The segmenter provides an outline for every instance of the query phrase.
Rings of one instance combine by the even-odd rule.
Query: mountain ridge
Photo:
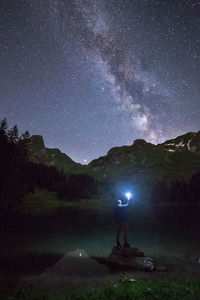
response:
[[[138,139],[134,140],[133,144],[129,146],[127,145],[111,148],[106,155],[102,156],[91,161],[88,165],[84,165],[75,162],[68,156],[56,148],[46,148],[42,136],[36,135],[31,136],[30,141],[30,159],[35,162],[39,163],[43,163],[49,166],[53,165],[64,172],[84,172],[100,179],[111,177],[122,176],[141,173],[145,171],[157,173],[157,176],[168,175],[177,173],[185,177],[189,176],[194,172],[200,170],[200,131],[196,132],[189,132],[185,134],[156,145],[145,141],[144,139]]]
[[[29,159],[34,162],[36,163],[40,163],[44,164],[48,166],[54,166],[60,170],[62,169],[63,171],[68,172],[73,169],[77,169],[82,165],[80,164],[75,162],[66,154],[62,152],[57,148],[49,148],[45,147],[44,140],[42,136],[40,135],[32,135],[29,140]]]

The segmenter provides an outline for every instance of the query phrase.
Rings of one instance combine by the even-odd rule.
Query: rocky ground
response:
[[[4,286],[9,294],[17,294],[24,290],[33,293],[39,293],[47,291],[58,292],[56,291],[67,292],[75,290],[82,290],[91,288],[102,287],[106,284],[113,284],[118,281],[122,275],[126,275],[133,279],[140,280],[173,280],[198,279],[200,275],[200,265],[198,262],[198,257],[190,256],[184,258],[176,257],[172,257],[158,256],[150,258],[144,256],[143,252],[133,248],[126,249],[122,248],[113,248],[110,254],[106,257],[92,257],[83,249],[76,249],[67,253],[54,264],[38,275],[24,274],[21,276],[14,275],[5,276],[3,277],[1,273],[1,285]]]

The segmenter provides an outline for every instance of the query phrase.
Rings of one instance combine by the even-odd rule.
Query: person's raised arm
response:
[[[123,207],[125,207],[129,205],[129,201],[128,199],[126,204],[119,203],[118,206]]]

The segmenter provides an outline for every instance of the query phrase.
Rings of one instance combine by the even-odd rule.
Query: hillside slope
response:
[[[34,162],[44,164],[48,166],[54,166],[60,170],[62,169],[64,172],[68,173],[79,170],[81,168],[81,164],[75,162],[68,156],[64,153],[62,153],[59,149],[55,148],[46,148],[43,139],[43,137],[39,135],[34,135],[30,137],[30,141],[29,151],[30,151],[29,155],[29,159]]]
[[[150,184],[151,185],[162,179],[171,181],[178,178],[178,179],[188,181],[194,173],[200,171],[200,131],[196,133],[190,132],[186,134],[157,145],[152,144],[140,139],[135,140],[131,146],[114,147],[108,151],[107,155],[98,158],[89,163],[86,167],[73,161],[70,157],[63,153],[58,149],[51,149],[45,147],[42,136],[34,135],[30,138],[30,160],[50,166],[56,166],[59,170],[63,169],[67,173],[77,172],[75,173],[87,173],[102,181],[121,179],[142,183]]]
[[[101,179],[103,178],[120,176],[127,177],[135,176],[148,179],[149,182],[164,176],[183,176],[186,178],[191,176],[195,172],[200,170],[200,131],[197,133],[188,133],[171,140],[165,142],[161,144],[155,145],[148,143],[144,140],[135,140],[131,146],[125,146],[112,148],[106,155],[92,161],[88,166],[91,173]]]

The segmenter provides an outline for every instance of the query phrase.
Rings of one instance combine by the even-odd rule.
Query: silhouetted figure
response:
[[[130,245],[127,240],[127,232],[128,228],[127,219],[127,212],[126,212],[129,201],[126,202],[128,203],[122,203],[122,200],[118,200],[117,206],[114,209],[114,221],[115,221],[117,225],[117,229],[116,242],[117,246],[121,246],[120,239],[120,234],[123,229],[124,233],[124,246],[126,247],[130,247]]]

